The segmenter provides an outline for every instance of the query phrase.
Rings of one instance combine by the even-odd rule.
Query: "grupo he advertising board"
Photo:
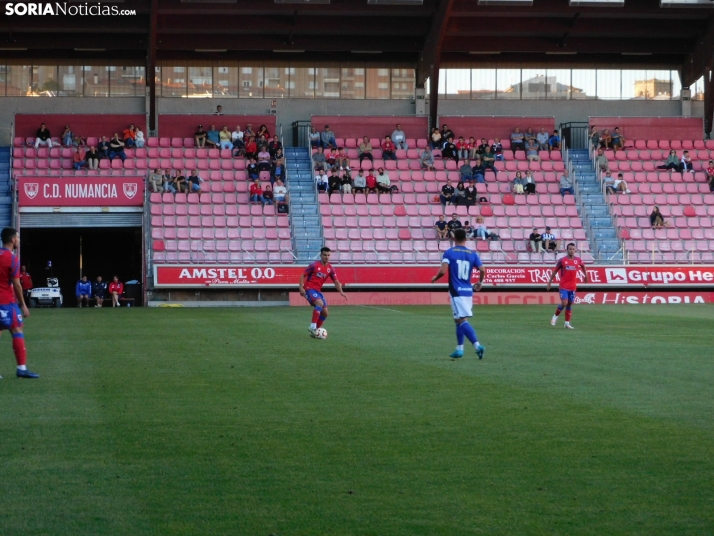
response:
[[[297,287],[300,276],[305,267],[292,265],[154,265],[154,282],[156,287],[178,288],[217,287]],[[714,266],[629,266],[613,267],[593,266],[587,267],[591,286],[662,288],[681,286],[714,286]],[[430,280],[438,267],[421,265],[334,265],[341,283],[353,287],[402,287],[431,286]],[[530,287],[547,283],[553,266],[506,266],[486,266],[486,287]]]
[[[20,177],[18,182],[19,202],[19,207],[31,207],[110,206],[143,206],[144,199],[145,181],[140,177],[37,177],[31,177]]]

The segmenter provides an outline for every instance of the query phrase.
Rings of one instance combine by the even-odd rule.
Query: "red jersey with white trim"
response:
[[[13,285],[13,279],[19,277],[20,273],[19,258],[6,248],[0,248],[0,305],[16,304],[16,298]]]
[[[331,264],[323,265],[321,261],[316,261],[312,263],[305,269],[304,274],[306,278],[304,285],[305,290],[314,290],[320,292],[328,277],[331,278],[333,282],[338,280],[334,269]]]
[[[569,257],[565,256],[558,261],[555,268],[559,271],[560,276],[559,287],[562,290],[575,291],[578,283],[578,273],[585,265],[581,258],[577,257],[570,259]]]

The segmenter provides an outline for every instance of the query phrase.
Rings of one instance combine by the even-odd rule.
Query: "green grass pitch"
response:
[[[456,341],[448,307],[334,307],[326,324],[330,337],[323,342],[308,338],[309,308],[38,310],[25,322],[30,368],[42,374],[39,380],[17,380],[8,333],[0,341],[0,516],[0,535],[301,535],[620,535],[705,535],[714,533],[714,307],[664,306],[575,306],[572,332],[549,326],[552,306],[476,307],[472,323],[488,351],[481,362],[469,347],[463,360],[448,359]]]

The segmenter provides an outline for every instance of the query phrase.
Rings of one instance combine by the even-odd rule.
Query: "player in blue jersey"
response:
[[[456,325],[457,348],[449,357],[456,358],[463,358],[464,338],[468,339],[473,345],[479,358],[482,359],[486,348],[478,342],[476,332],[468,322],[468,318],[472,316],[473,292],[481,289],[485,276],[485,270],[477,253],[466,247],[466,232],[462,228],[454,231],[455,246],[444,252],[441,266],[437,274],[431,280],[432,284],[449,272],[449,291],[454,320]],[[472,287],[471,278],[473,268],[479,268],[479,281]]]

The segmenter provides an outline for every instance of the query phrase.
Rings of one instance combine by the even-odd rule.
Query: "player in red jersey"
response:
[[[20,280],[19,258],[12,252],[19,247],[20,241],[18,230],[12,228],[4,228],[0,234],[3,246],[0,250],[0,331],[9,330],[12,334],[13,349],[17,364],[17,377],[31,379],[40,377],[26,368],[26,350],[23,331],[23,314],[26,318],[30,314],[25,304],[22,287]]]
[[[300,295],[306,298],[313,308],[312,321],[309,327],[309,333],[315,338],[316,330],[322,326],[328,315],[328,309],[326,300],[321,291],[323,285],[326,281],[328,277],[334,282],[336,289],[346,300],[347,298],[338,279],[334,269],[329,262],[331,251],[327,246],[320,249],[320,260],[312,263],[308,266],[301,276],[299,284],[299,289]]]
[[[565,322],[564,327],[568,329],[574,329],[570,322],[572,314],[572,307],[575,297],[575,293],[577,286],[577,279],[578,271],[581,270],[584,275],[584,283],[588,283],[588,275],[584,263],[581,258],[575,256],[576,248],[574,243],[567,244],[567,256],[561,258],[557,263],[551,274],[546,289],[550,290],[551,284],[557,273],[560,273],[559,292],[560,292],[561,304],[557,308],[554,315],[551,320],[551,325],[555,326],[559,315],[565,308]]]

